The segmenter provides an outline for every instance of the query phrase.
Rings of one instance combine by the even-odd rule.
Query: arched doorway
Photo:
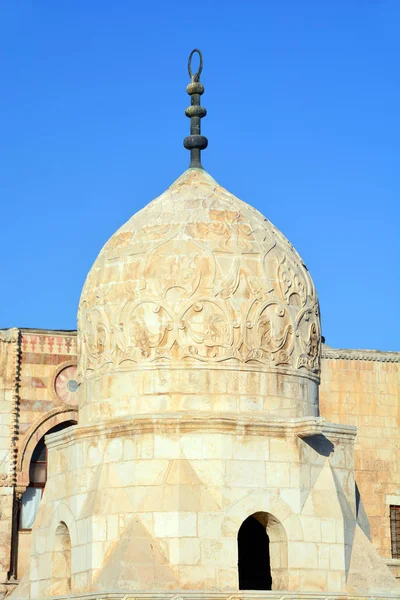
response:
[[[270,543],[266,528],[259,520],[252,515],[247,518],[242,524],[238,533],[238,556],[239,590],[271,590],[272,586],[272,579],[270,561]]]
[[[69,595],[71,592],[71,541],[68,528],[64,522],[61,522],[58,526],[55,532],[54,544],[52,558],[51,589],[50,591],[52,596],[56,596]]]
[[[238,532],[238,562],[239,590],[286,590],[288,585],[287,538],[286,533],[280,521],[270,514],[265,512],[256,512],[244,520]]]

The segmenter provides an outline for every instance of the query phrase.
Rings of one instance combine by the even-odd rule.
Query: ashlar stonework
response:
[[[29,567],[11,598],[35,600],[55,597],[116,598],[329,598],[400,597],[398,583],[370,539],[368,516],[362,508],[355,481],[355,425],[339,419],[334,424],[320,415],[318,394],[321,372],[321,337],[318,299],[307,268],[291,245],[275,227],[255,210],[226,191],[201,169],[189,169],[164,193],[126,223],[104,247],[89,274],[83,290],[78,315],[78,424],[47,435],[48,463],[46,487],[32,531]],[[271,587],[239,589],[238,532],[251,516],[267,542],[269,559],[262,568],[270,571]],[[325,404],[329,403],[329,389],[325,386]]]

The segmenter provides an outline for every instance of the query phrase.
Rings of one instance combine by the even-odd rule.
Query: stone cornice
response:
[[[396,363],[400,362],[400,352],[384,352],[376,350],[358,349],[336,349],[324,344],[322,346],[322,358],[327,359],[361,360],[367,361],[386,362]]]
[[[323,427],[322,432],[323,435],[329,438],[337,438],[346,439],[353,442],[357,434],[357,427],[352,425],[348,425],[326,422]]]
[[[2,339],[2,335],[9,332],[18,331],[22,333],[42,334],[59,335],[66,335],[77,336],[77,330],[66,330],[33,328],[29,328],[19,327],[21,328],[0,329],[0,339]]]
[[[251,415],[240,415],[208,413],[198,414],[176,413],[149,415],[140,415],[130,419],[122,419],[89,426],[75,426],[53,434],[46,439],[46,443],[49,449],[65,445],[78,440],[88,438],[105,438],[126,435],[134,435],[146,433],[220,433],[227,434],[280,437],[296,437],[304,438],[316,435],[326,435],[345,438],[350,441],[354,440],[357,431],[356,427],[348,425],[338,425],[327,423],[324,417],[316,417],[275,419]]]
[[[17,342],[19,338],[19,330],[16,328],[12,328],[8,329],[1,329],[0,332],[0,341],[7,343],[10,343]]]
[[[349,594],[345,592],[307,592],[271,591],[233,591],[221,592],[209,590],[204,590],[162,591],[157,590],[153,591],[139,591],[125,592],[117,591],[84,593],[58,597],[59,600],[69,599],[72,600],[248,600],[358,600],[394,600],[394,598],[400,598],[398,592],[364,594],[360,595]]]
[[[334,348],[322,343],[322,358],[327,359],[365,360],[369,361],[386,362],[391,362],[395,363],[400,362],[400,352],[390,351],[383,351],[367,349],[344,349]],[[0,341],[12,342],[16,332],[31,333],[61,335],[69,335],[73,337],[77,335],[77,330],[58,330],[29,328],[13,328],[9,329],[4,329],[0,330]]]

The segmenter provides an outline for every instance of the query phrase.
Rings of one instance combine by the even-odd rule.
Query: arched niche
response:
[[[71,537],[67,526],[64,522],[60,522],[55,531],[52,558],[51,583],[50,592],[52,596],[60,596],[69,595],[72,589],[71,582]]]
[[[281,522],[271,514],[266,512],[255,512],[244,520],[238,531],[238,565],[239,589],[246,590],[283,590],[288,589],[288,548],[287,535]]]

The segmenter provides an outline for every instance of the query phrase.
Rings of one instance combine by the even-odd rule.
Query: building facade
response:
[[[271,370],[259,361],[236,358],[231,346],[243,349],[243,341],[224,342],[226,334],[221,313],[206,326],[186,305],[195,285],[204,305],[209,282],[200,287],[197,266],[210,278],[209,256],[206,260],[186,242],[159,241],[144,250],[151,259],[146,265],[144,293],[139,266],[130,259],[129,270],[111,265],[107,253],[137,256],[126,250],[129,228],[125,226],[103,249],[86,282],[81,302],[80,319],[87,318],[82,337],[79,376],[76,332],[8,329],[1,332],[1,547],[2,592],[13,590],[18,581],[31,579],[35,555],[47,554],[44,570],[31,583],[31,598],[91,590],[132,588],[165,589],[206,589],[235,590],[240,584],[238,535],[246,516],[256,515],[269,537],[272,589],[342,592],[346,589],[352,553],[361,553],[369,537],[383,565],[373,564],[378,587],[388,585],[384,568],[399,576],[399,527],[395,520],[400,503],[399,446],[399,353],[364,350],[336,350],[322,344],[320,393],[316,384],[319,355],[312,342],[313,321],[307,320],[306,344],[280,358]],[[32,534],[41,516],[43,490],[48,508],[60,523],[74,529],[80,558],[69,558],[73,584],[51,574],[55,540],[64,538],[48,516],[44,535]],[[268,296],[267,307],[274,306],[270,290],[254,279],[224,251],[222,268],[230,275],[219,281],[212,273],[213,288],[229,302],[237,291],[247,300],[249,287]],[[122,301],[126,315],[127,281],[135,299],[123,323],[132,323],[130,342],[114,344],[98,317],[105,306]],[[197,351],[185,344],[184,354],[168,336],[174,328],[163,316],[169,294],[175,306],[183,305],[186,325]],[[202,195],[210,198],[210,176],[191,171],[178,186],[182,214],[185,203],[192,212],[192,190],[202,181]],[[283,335],[273,341],[265,309],[257,311],[256,321],[263,337],[259,347],[282,343]],[[278,267],[275,283],[271,272],[268,281],[285,298],[287,278]],[[297,376],[292,366],[301,364],[308,352],[310,380]],[[130,562],[123,573],[117,566],[127,552],[139,565],[139,574]],[[153,239],[155,224],[148,230],[134,220],[129,229],[143,231]],[[255,225],[240,227],[254,238]],[[164,299],[163,309],[154,305],[154,297]],[[282,261],[279,257],[271,261],[272,271]],[[225,368],[228,360],[235,361],[235,370]],[[232,209],[238,209],[230,197],[225,200]],[[295,300],[294,314],[304,311]],[[351,577],[357,593],[357,573]],[[223,246],[232,233],[225,230]],[[182,371],[173,368],[187,360]],[[132,319],[132,310],[139,311],[139,318]],[[87,390],[82,393],[85,369]],[[136,370],[141,361],[148,368]],[[303,293],[306,282],[294,294]],[[233,307],[239,317],[240,303]],[[82,424],[78,437],[76,423]]]
[[[0,331],[0,592],[17,600],[40,600],[57,597],[114,598],[236,598],[240,597],[299,598],[399,598],[400,553],[399,392],[400,353],[334,349],[322,343],[318,297],[307,267],[288,240],[259,212],[221,187],[200,165],[200,152],[208,143],[200,134],[200,118],[206,114],[199,101],[204,90],[189,64],[191,107],[186,111],[193,124],[184,145],[191,150],[191,166],[170,188],[131,218],[105,244],[86,279],[79,304],[77,332],[12,329]]]

